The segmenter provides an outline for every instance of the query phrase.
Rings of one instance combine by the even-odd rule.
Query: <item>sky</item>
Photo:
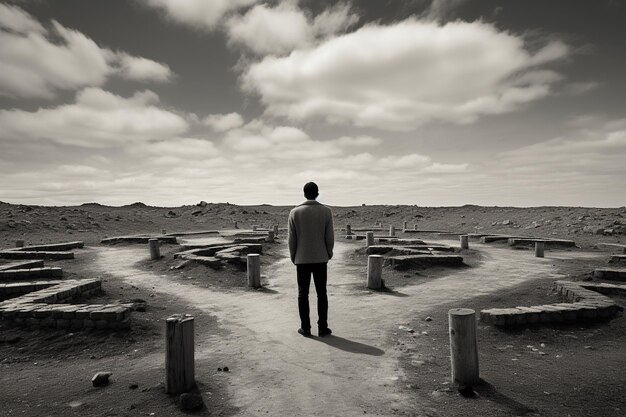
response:
[[[294,205],[303,200],[302,187],[308,180],[318,183],[322,203],[343,206],[367,204],[540,206],[544,205],[615,207],[626,205],[626,1],[614,0],[354,0],[350,1],[304,0],[24,0],[0,2],[0,202],[67,206],[87,202],[121,205],[140,201],[150,205],[175,206],[205,201],[250,204]]]

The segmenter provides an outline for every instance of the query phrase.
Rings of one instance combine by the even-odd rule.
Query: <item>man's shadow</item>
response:
[[[374,356],[382,356],[385,352],[382,350],[372,346],[365,344],[353,341],[352,341],[332,334],[324,337],[317,337],[312,339],[321,342],[338,349],[348,352],[352,353],[369,355]]]

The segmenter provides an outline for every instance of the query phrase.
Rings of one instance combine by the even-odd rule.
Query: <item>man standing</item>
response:
[[[328,303],[326,287],[327,279],[327,262],[333,257],[334,237],[332,213],[330,208],[316,201],[319,194],[318,186],[313,181],[304,185],[304,195],[307,200],[292,210],[289,215],[288,230],[288,239],[291,261],[296,265],[297,271],[298,293],[298,304],[301,326],[298,332],[307,338],[311,336],[311,327],[309,313],[309,302],[308,298],[311,278],[312,274],[317,295],[318,325],[318,336],[324,336],[332,334],[327,321]]]

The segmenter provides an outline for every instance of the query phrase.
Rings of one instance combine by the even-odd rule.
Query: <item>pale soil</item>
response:
[[[598,236],[574,232],[591,222],[603,227],[625,218],[624,209],[543,208],[535,209],[481,208],[357,207],[335,209],[337,228],[348,222],[355,226],[380,221],[385,225],[417,220],[419,227],[468,232],[481,231],[576,239],[587,251],[547,251],[545,259],[536,259],[530,251],[509,249],[506,245],[475,245],[463,254],[469,267],[402,272],[384,269],[389,292],[375,293],[365,289],[365,256],[356,252],[363,244],[337,239],[337,254],[329,265],[330,323],[334,333],[332,337],[304,339],[295,332],[298,326],[294,269],[288,260],[284,241],[264,247],[262,272],[264,291],[247,290],[245,273],[232,266],[221,272],[198,266],[170,269],[178,263],[171,258],[176,246],[163,246],[164,260],[148,262],[147,249],[141,245],[107,247],[93,246],[105,235],[234,227],[234,220],[242,228],[257,224],[284,223],[288,207],[211,205],[202,210],[208,214],[191,216],[196,207],[166,209],[135,206],[116,208],[93,206],[50,208],[0,205],[0,245],[9,248],[18,237],[30,243],[84,240],[91,246],[77,252],[77,260],[57,262],[72,277],[103,277],[106,292],[100,300],[144,299],[149,303],[146,313],[133,312],[133,329],[123,333],[15,330],[0,326],[0,410],[0,415],[86,415],[90,416],[181,415],[174,401],[163,393],[163,319],[173,313],[188,312],[196,318],[196,378],[208,407],[200,415],[414,415],[451,416],[480,415],[602,416],[623,415],[626,404],[623,396],[626,383],[626,320],[621,316],[605,324],[543,328],[506,332],[478,324],[482,385],[476,388],[479,398],[466,399],[450,388],[446,311],[453,307],[481,308],[555,302],[551,287],[555,279],[585,279],[595,266],[607,265],[608,253],[591,249],[597,241],[626,242],[624,236]],[[102,389],[91,388],[90,377],[98,370],[112,370],[112,384]],[[562,218],[532,229],[522,228],[534,220]],[[507,219],[523,227],[514,229],[490,223]],[[311,291],[312,317],[315,321],[315,290]],[[170,209],[180,215],[175,218],[163,217]],[[231,368],[227,374],[216,369],[224,366]]]

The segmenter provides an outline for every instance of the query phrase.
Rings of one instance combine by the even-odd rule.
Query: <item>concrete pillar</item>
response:
[[[403,231],[407,229],[407,221],[403,221]]]
[[[152,260],[160,259],[161,255],[160,254],[160,243],[158,239],[149,239],[149,242],[150,256]]]
[[[189,392],[195,385],[194,331],[194,318],[187,314],[176,314],[166,319],[166,351],[165,366],[166,370],[165,387],[167,393],[171,395],[177,395],[185,392]]]
[[[544,257],[545,242],[541,241],[542,242],[535,242],[535,256],[538,257]]]
[[[234,229],[238,229],[239,227],[238,226],[238,222],[236,221],[234,221]]]
[[[395,236],[395,226],[391,225],[389,231],[389,236]]]
[[[25,244],[24,240],[18,239],[20,240],[16,240],[16,244],[15,242],[16,247],[20,248],[25,246]]]
[[[367,287],[370,289],[380,289],[383,287],[382,274],[382,269],[384,258],[382,255],[368,255],[367,280]]]
[[[274,235],[276,238],[279,234],[279,227],[278,225],[274,225],[273,228]]]
[[[161,232],[162,235],[165,235],[167,233],[166,229],[162,229]]]
[[[367,232],[366,233],[366,247],[368,247],[374,245],[374,233],[373,231],[369,231]]]
[[[352,225],[348,224],[346,226],[346,235],[352,235],[351,226]]]
[[[469,249],[469,236],[467,235],[461,235],[460,238],[460,248],[463,249]]]
[[[268,231],[268,236],[266,240],[268,242],[274,242],[275,238],[274,231],[270,231],[272,230]]]
[[[260,273],[260,254],[247,254],[247,268],[248,286],[253,288],[257,288],[261,286]]]
[[[413,230],[418,230],[418,225],[416,224],[414,224],[414,226]]]
[[[258,226],[257,225],[253,225],[252,227],[252,231],[256,231],[258,230]]]
[[[462,308],[450,309],[448,314],[449,322],[449,328],[452,378],[452,382],[463,387],[476,385],[479,381],[479,371],[478,352],[476,336],[476,328],[475,311],[471,309]]]

